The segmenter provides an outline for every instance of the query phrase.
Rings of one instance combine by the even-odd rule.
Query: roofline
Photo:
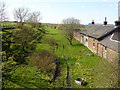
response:
[[[118,50],[113,49],[114,48],[108,47],[108,46],[103,44],[103,43],[99,42],[98,44],[100,44],[103,45],[103,46],[113,50],[112,50],[117,52],[120,53],[120,51]],[[118,46],[118,47],[120,47]],[[118,49],[119,49],[119,48]]]
[[[120,28],[120,25],[118,26],[115,28],[114,28],[105,34],[97,38],[94,37],[83,33],[82,32],[78,32],[81,34],[94,38],[98,40],[102,40],[100,39],[102,38],[113,32],[115,30],[119,28]]]
[[[100,39],[111,33],[115,30],[120,28],[120,25],[118,26],[115,28],[114,28],[105,34],[98,38],[96,39]]]
[[[83,33],[79,32],[81,34],[91,37],[95,39],[98,39],[94,37]]]

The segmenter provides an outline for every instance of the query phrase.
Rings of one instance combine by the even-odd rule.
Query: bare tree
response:
[[[0,21],[4,21],[9,18],[6,17],[6,4],[4,2],[0,2]]]
[[[30,13],[28,18],[27,18],[26,22],[29,22],[33,27],[37,27],[39,22],[41,19],[41,15],[39,11],[34,12]]]
[[[6,4],[4,2],[0,2],[0,23],[0,28],[5,25],[1,25],[2,24],[1,21],[2,22],[8,19],[6,11]]]
[[[64,35],[69,42],[71,46],[72,44],[73,46],[72,42],[73,38],[73,33],[74,31],[79,29],[80,27],[80,20],[76,19],[72,17],[71,18],[63,19],[61,26],[61,27],[64,31]]]
[[[29,9],[22,7],[15,9],[14,14],[15,19],[18,21],[21,21],[17,24],[17,28],[23,28],[24,22],[28,16],[29,14]]]
[[[29,9],[21,7],[22,8],[19,8],[15,9],[14,14],[15,19],[16,19],[21,22],[24,22],[26,19],[29,13]]]
[[[38,23],[41,19],[40,12],[38,11],[34,12],[32,12],[29,16],[27,21],[30,22],[34,22]]]

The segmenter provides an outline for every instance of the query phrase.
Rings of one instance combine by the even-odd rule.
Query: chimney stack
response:
[[[120,0],[118,3],[118,20],[115,21],[115,26],[119,26],[120,24]]]
[[[120,24],[120,16],[118,21],[117,19],[115,22],[115,26],[119,26]]]
[[[95,24],[94,20],[92,20],[92,24]]]
[[[105,17],[104,25],[107,25],[107,18]]]

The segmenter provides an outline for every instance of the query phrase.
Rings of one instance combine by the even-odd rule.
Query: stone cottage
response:
[[[91,25],[89,25],[85,28],[86,29],[79,32],[75,32],[74,34],[74,38],[80,42],[81,43],[88,47],[91,51],[99,56],[100,56],[112,62],[116,62],[114,61],[118,62],[116,61],[119,60],[120,56],[119,58],[120,54],[120,47],[119,49],[120,43],[120,25],[119,21],[114,22],[116,23],[116,26],[114,25],[107,24],[106,17],[103,25],[101,24],[96,24],[95,25],[94,20]]]

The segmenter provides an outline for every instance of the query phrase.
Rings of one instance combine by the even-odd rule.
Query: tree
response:
[[[23,29],[19,29],[14,32],[13,35],[14,47],[13,45],[14,49],[13,47],[14,51],[12,52],[17,53],[14,57],[16,58],[17,62],[21,62],[19,63],[26,62],[24,60],[26,56],[28,56],[34,49],[35,51],[36,46],[38,42],[42,38],[43,34],[43,33],[34,28],[33,28],[29,25],[25,25],[24,24]]]
[[[3,78],[5,78],[9,77],[10,73],[14,68],[16,65],[15,66],[16,62],[14,61],[13,52],[15,50],[12,50],[13,44],[13,36],[12,38],[13,34],[13,31],[11,30],[5,30],[3,31],[2,32],[2,40],[1,38],[2,44],[2,52],[1,50],[2,58],[1,56],[2,60],[2,74]]]
[[[41,15],[39,11],[34,12],[30,13],[28,18],[27,18],[26,22],[30,23],[33,27],[35,27],[39,26],[39,22],[41,19]]]
[[[24,7],[15,9],[14,14],[15,19],[16,19],[21,22],[24,22],[25,19],[26,21],[26,19],[29,14],[29,10],[26,8],[22,8]]]
[[[74,37],[73,36],[73,32],[79,29],[80,27],[80,20],[76,19],[72,17],[71,18],[63,19],[61,26],[61,27],[64,31],[64,35],[69,42],[70,45],[74,45],[72,43],[72,41]]]
[[[4,21],[9,18],[6,17],[6,4],[4,2],[0,2],[0,21]]]
[[[38,11],[34,12],[31,13],[29,19],[28,17],[28,22],[36,22],[36,23],[40,21],[41,19],[40,12]]]
[[[1,22],[7,20],[8,18],[6,12],[6,4],[4,2],[0,2],[0,22]],[[1,23],[0,23],[0,27],[1,27]]]

